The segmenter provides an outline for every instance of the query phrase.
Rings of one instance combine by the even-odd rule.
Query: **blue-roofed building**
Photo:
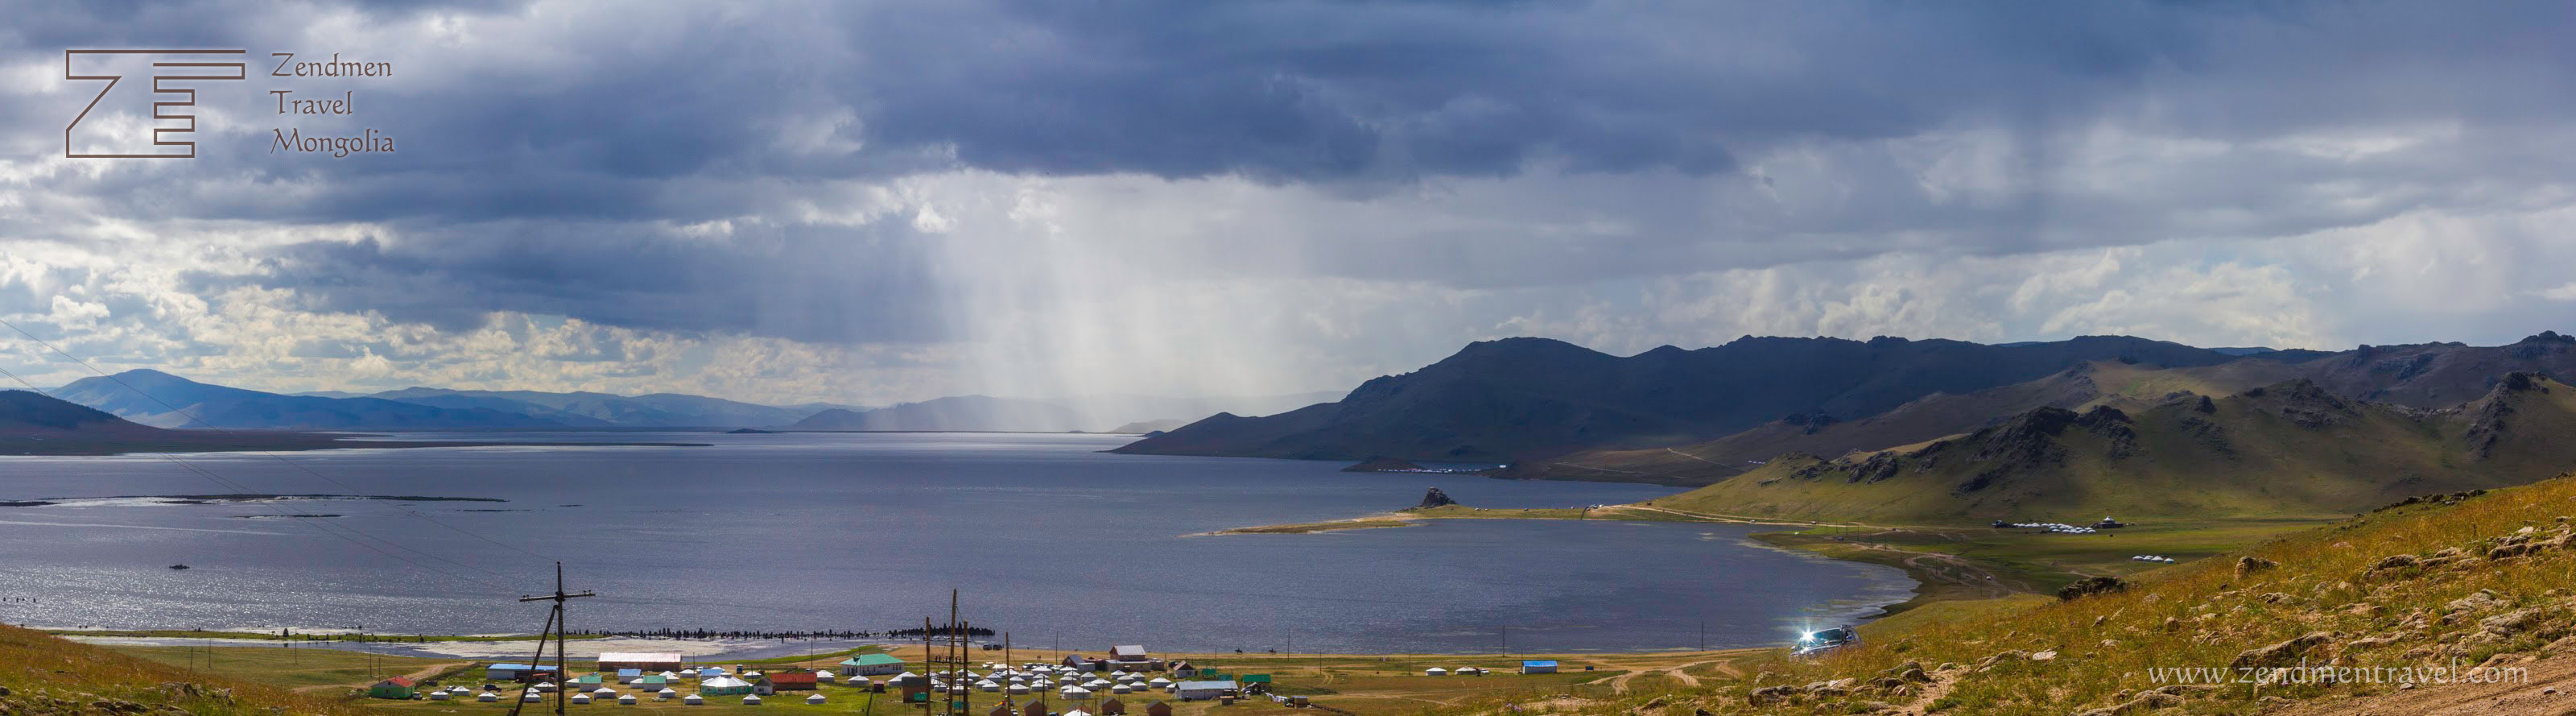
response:
[[[1521,663],[1521,674],[1535,674],[1558,673],[1558,662],[1553,660],[1526,660]]]
[[[485,679],[490,680],[515,681],[526,679],[537,668],[531,665],[511,663],[496,663],[487,667]]]
[[[634,668],[626,668],[616,670],[616,676],[620,684],[632,684],[641,678],[643,670]]]

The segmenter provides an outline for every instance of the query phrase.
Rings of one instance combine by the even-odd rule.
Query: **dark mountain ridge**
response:
[[[1997,346],[1947,340],[1744,337],[1721,346],[1691,350],[1667,346],[1622,358],[1549,339],[1517,338],[1479,342],[1416,372],[1368,380],[1340,400],[1258,419],[1222,414],[1119,448],[1118,452],[1353,460],[1374,455],[1437,461],[1506,461],[1603,446],[1642,447],[1679,444],[1739,432],[1793,413],[1842,419],[1874,415],[1934,393],[1961,394],[2036,379],[2088,360],[2114,360],[2172,366],[2208,366],[2236,360],[2271,360],[2276,353],[2249,359],[2167,342],[2116,336],[2090,336],[2052,342]]]

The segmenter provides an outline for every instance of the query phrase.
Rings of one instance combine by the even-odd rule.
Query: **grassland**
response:
[[[2427,671],[2412,672],[2413,687],[2387,680],[2396,676],[2300,678],[2303,671],[2259,671],[2303,664],[2347,669],[2520,668],[2576,679],[2576,526],[2576,479],[2562,478],[2457,501],[2399,507],[2274,536],[2240,553],[2132,574],[2128,589],[2070,600],[2032,599],[1937,604],[1865,627],[1866,643],[1811,659],[1755,656],[1735,665],[1753,677],[1672,691],[1531,703],[1497,700],[1442,712],[1486,714],[1541,711],[1577,714],[1955,713],[1999,716],[2134,713],[2235,714],[2306,708],[2343,713],[2418,711],[2372,706],[2393,701],[2457,705],[2459,713],[2562,713],[2575,703],[2546,701],[2568,682],[2511,687],[2434,682]],[[2176,684],[2165,668],[2214,668],[2220,681],[2262,674],[2272,682]]]
[[[389,676],[410,676],[416,680],[437,679],[465,669],[473,662],[464,659],[393,656],[315,647],[112,647],[116,651],[161,663],[232,679],[309,690],[315,687],[337,687],[358,688]]]
[[[195,670],[160,661],[60,639],[30,630],[0,625],[0,712],[17,716],[75,716],[83,714],[157,713],[169,716],[273,716],[287,712],[303,716],[361,716],[380,713],[364,705],[316,694],[299,694],[264,678],[243,678]]]

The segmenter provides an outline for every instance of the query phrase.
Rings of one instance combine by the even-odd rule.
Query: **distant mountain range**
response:
[[[667,393],[630,396],[591,392],[479,391],[415,387],[372,394],[371,397],[452,409],[487,409],[548,419],[571,427],[757,427],[787,425],[825,409],[867,409],[859,406],[816,404],[798,407],[769,406],[694,395]]]
[[[1357,460],[1375,455],[1420,461],[1512,462],[1506,476],[1630,480],[1702,485],[1741,473],[1786,451],[1831,456],[1915,443],[1976,430],[2038,408],[2076,409],[2111,399],[2154,400],[2181,390],[2214,397],[2299,378],[2342,398],[2426,409],[2478,400],[2509,374],[2576,375],[2576,339],[2545,332],[2508,346],[2480,347],[2454,343],[2362,347],[2342,352],[2259,349],[2213,350],[2130,337],[2082,337],[2064,341],[1990,345],[1943,340],[1792,338],[1747,338],[1698,351],[1664,347],[1624,359],[1552,340],[1522,338],[1478,343],[1417,372],[1371,380],[1338,401],[1262,418],[1219,415],[1120,447],[1119,452]]]
[[[773,406],[672,392],[632,396],[592,392],[496,391],[417,387],[367,394],[332,391],[280,394],[196,382],[154,370],[133,370],[111,376],[82,379],[48,393],[145,425],[172,428],[363,430],[393,431],[414,430],[570,428],[725,428],[758,427],[825,430],[940,430],[1050,432],[1107,429],[1130,422],[1179,416],[1203,416],[1226,410],[1283,411],[1332,398],[1330,393],[1225,398],[1172,398],[1124,395],[1100,395],[1053,401],[963,396],[879,408],[832,403]]]
[[[2275,353],[2206,366],[2171,368],[2114,361],[2091,361],[2041,379],[1964,394],[1934,394],[1878,414],[1848,419],[1818,413],[1793,414],[1745,431],[1695,443],[1630,449],[1589,449],[1516,463],[1506,476],[1575,479],[1625,479],[1704,485],[1749,470],[1782,453],[1797,452],[1831,458],[1848,453],[1920,443],[1991,426],[2042,406],[2078,410],[2101,404],[2137,412],[2176,395],[2225,396],[2271,384],[2303,379],[2338,397],[2418,409],[2443,409],[2484,397],[2512,372],[2547,376],[2576,376],[2576,338],[2545,331],[2511,345],[2483,347],[2451,343],[2361,347],[2339,353]]]
[[[79,379],[54,391],[53,396],[151,426],[179,428],[417,429],[562,427],[563,422],[485,407],[443,407],[372,397],[337,398],[284,395],[195,382],[157,371],[140,369],[107,376]]]
[[[1065,432],[1082,430],[1086,423],[1071,410],[1053,403],[982,396],[956,396],[869,410],[827,409],[795,422],[787,428],[798,430],[932,431],[969,431],[996,430],[1036,432]]]
[[[1267,417],[1218,415],[1121,448],[1119,452],[1354,460],[1372,456],[1446,462],[1503,462],[1592,448],[1676,445],[1736,433],[1791,414],[1850,416],[1874,415],[1934,393],[1965,393],[2035,379],[2088,360],[2119,360],[2177,366],[2204,366],[2245,359],[2179,344],[2128,337],[2094,337],[2006,346],[1939,340],[1746,337],[1719,347],[1685,350],[1668,346],[1625,358],[1553,340],[1524,337],[1471,344],[1455,355],[1412,373],[1371,379],[1339,400]]]
[[[272,430],[168,429],[138,424],[100,410],[22,389],[0,391],[0,455],[95,455],[168,452],[261,451],[291,451],[342,448],[367,448],[371,449],[489,445],[608,445],[699,446],[705,443],[642,442],[626,443],[554,443],[517,440],[505,442],[446,440],[431,442],[360,438],[338,434]]]

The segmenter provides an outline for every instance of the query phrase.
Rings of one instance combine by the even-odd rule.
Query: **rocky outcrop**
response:
[[[2089,433],[2103,438],[2110,443],[2106,454],[2114,460],[2130,457],[2136,452],[2138,434],[2130,417],[2124,412],[2110,406],[2104,405],[2095,407],[2077,418],[2074,424]]]
[[[1417,508],[1431,508],[1458,504],[1455,500],[1448,496],[1440,488],[1430,487]]]
[[[2490,458],[2508,430],[2508,418],[2515,413],[2515,395],[2526,392],[2545,392],[2549,389],[2540,383],[2540,379],[2532,374],[2523,372],[2512,372],[2500,379],[2485,398],[2477,403],[2468,429],[2464,434],[2465,447],[2474,458],[2482,460]]]
[[[2088,596],[2126,591],[2128,584],[2116,577],[2099,576],[2084,579],[2068,584],[2056,593],[2061,600],[2072,600]]]
[[[2517,359],[2534,360],[2543,358],[2555,353],[2562,353],[2576,350],[2576,336],[2561,335],[2553,331],[2543,331],[2542,333],[2528,337],[2510,346],[2505,347],[2507,354]]]
[[[2359,410],[2349,401],[2332,393],[2310,380],[2302,378],[2278,385],[2247,390],[2239,395],[2246,398],[2261,399],[2267,408],[2273,410],[2299,427],[2312,429],[2341,424],[2360,415]]]

